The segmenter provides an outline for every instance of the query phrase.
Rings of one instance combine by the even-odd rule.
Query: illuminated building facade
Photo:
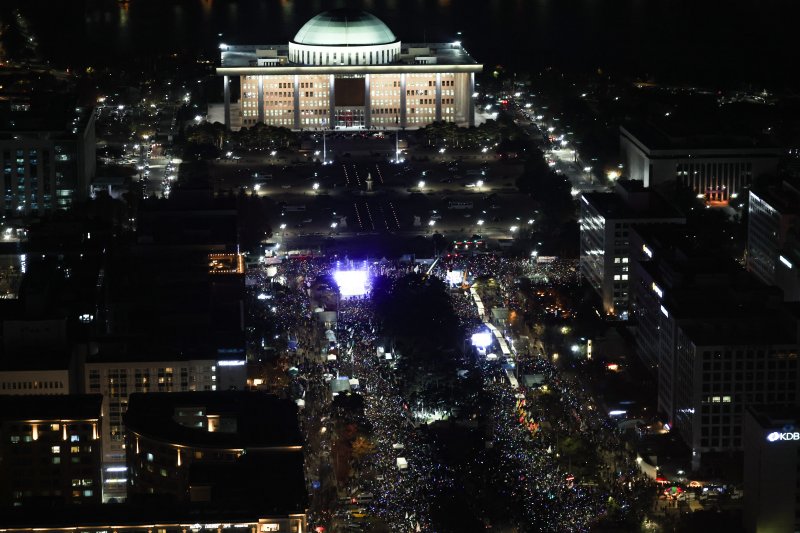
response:
[[[27,395],[23,401],[13,396],[0,396],[0,456],[4,462],[0,473],[0,506],[32,506],[38,510],[44,502],[55,504],[91,504],[101,502],[100,468],[101,464],[101,435],[99,430],[102,398],[98,395]]]
[[[221,64],[216,73],[224,77],[224,124],[229,128],[249,127],[259,123],[299,130],[336,130],[420,128],[435,121],[449,121],[465,126],[474,126],[473,94],[475,85],[474,75],[483,68],[471,58],[459,43],[401,43],[384,23],[369,13],[347,9],[337,9],[322,13],[310,19],[287,45],[221,45]],[[239,78],[239,110],[232,117],[231,96],[231,77]]]
[[[126,470],[125,429],[123,418],[128,406],[129,396],[134,393],[198,391],[216,390],[217,361],[213,359],[182,360],[172,359],[155,360],[127,359],[106,356],[88,361],[84,367],[85,393],[102,394],[103,411],[106,415],[102,424],[103,446],[102,453],[104,470],[103,491],[104,502],[113,498],[119,501],[126,497],[126,484],[117,480],[127,480]]]
[[[800,301],[800,230],[797,226],[797,222],[800,218],[800,188],[784,181],[780,186],[763,188],[749,191],[747,250],[747,268],[763,282],[781,288],[786,301]]]
[[[743,519],[744,531],[750,533],[796,531],[800,529],[800,409],[750,408],[745,410],[743,487],[744,491]]]
[[[581,196],[580,209],[580,264],[581,274],[602,298],[603,309],[607,315],[614,315],[621,319],[627,319],[629,311],[630,249],[630,229],[633,224],[662,223],[684,223],[685,219],[658,194],[643,188],[640,182],[622,180],[617,183],[615,193],[586,193]]]
[[[620,127],[621,156],[629,179],[641,180],[646,187],[677,183],[689,187],[700,197],[713,204],[723,204],[745,191],[755,177],[776,171],[780,153],[779,149],[746,136],[695,134],[689,133],[681,126],[665,123],[657,126],[653,124],[631,124]]]
[[[764,284],[729,257],[705,243],[698,242],[692,227],[665,225],[635,226],[631,238],[632,276],[631,285],[633,318],[635,322],[637,355],[657,375],[659,411],[692,451],[693,465],[698,467],[704,453],[741,451],[743,446],[743,411],[750,406],[778,405],[787,408],[800,405],[800,367],[798,363],[798,318],[790,307],[784,306],[779,289]]]
[[[93,108],[74,108],[74,115],[63,109],[54,112],[32,109],[9,114],[0,113],[0,146],[0,166],[2,190],[0,197],[0,213],[8,216],[38,214],[71,208],[74,203],[87,200],[91,182],[96,174],[95,115]]]

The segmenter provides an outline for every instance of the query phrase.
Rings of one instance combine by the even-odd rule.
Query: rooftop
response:
[[[264,513],[276,515],[304,512],[307,504],[308,493],[305,481],[303,452],[299,451],[288,453],[280,453],[270,452],[245,454],[233,463],[217,463],[195,462],[190,466],[189,481],[189,488],[209,487],[210,491],[206,496],[213,504],[230,508],[240,507],[248,504]],[[264,476],[268,476],[272,483],[264,483]]]
[[[657,123],[653,122],[630,122],[620,127],[621,135],[634,138],[648,151],[661,150],[665,151],[676,150],[759,150],[776,156],[780,154],[778,147],[768,138],[730,132],[722,133],[712,125],[704,126],[700,123],[675,120],[665,120]]]
[[[779,185],[765,186],[761,186],[755,185],[751,188],[751,192],[778,211],[783,215],[800,215],[800,185],[783,180]]]
[[[787,425],[796,426],[800,426],[800,408],[797,407],[775,406],[768,405],[764,406],[758,406],[750,405],[745,408],[759,424],[762,428],[767,429],[781,428]]]
[[[330,72],[363,69],[385,68],[395,66],[415,66],[421,68],[429,68],[444,65],[454,65],[477,66],[477,62],[468,54],[464,48],[453,43],[401,43],[401,56],[397,62],[385,65],[299,66],[288,61],[289,48],[288,44],[246,45],[226,45],[221,54],[221,68],[245,68],[249,67],[258,68],[260,72],[274,70],[276,74],[282,73],[279,69],[283,67],[291,67],[301,69],[311,69],[307,72]],[[276,57],[280,60],[276,66],[258,67],[258,60],[257,51],[274,51]],[[435,57],[435,64],[429,65],[420,65],[415,58],[419,56],[430,57]]]
[[[639,184],[630,183],[634,180],[621,180],[617,183],[616,192],[603,193],[599,192],[590,192],[582,194],[582,199],[596,209],[606,219],[634,220],[667,219],[683,220],[684,216],[663,197],[660,193],[644,188]]]
[[[23,397],[6,395],[0,396],[0,421],[15,421],[38,420],[46,421],[71,420],[77,421],[84,420],[95,420],[101,417],[102,395],[98,394],[78,394],[71,395],[32,395]]]
[[[178,504],[172,501],[162,501],[154,498],[147,501],[113,504],[65,506],[58,508],[57,512],[44,512],[36,506],[27,507],[5,508],[0,510],[0,521],[4,528],[18,529],[41,528],[67,528],[111,526],[112,531],[117,526],[139,526],[146,529],[153,524],[187,524],[252,523],[270,516],[264,509],[242,506],[216,506],[207,502],[199,504]],[[264,482],[260,490],[269,490],[270,484]]]
[[[126,427],[131,431],[154,440],[202,448],[247,449],[280,449],[303,446],[303,440],[299,430],[296,405],[290,400],[258,392],[240,391],[215,391],[208,392],[152,393],[131,395],[125,418]],[[201,427],[184,425],[192,417],[196,422],[207,425]]]
[[[45,98],[35,99],[23,110],[0,106],[0,140],[7,139],[12,139],[16,136],[25,137],[33,136],[56,139],[73,139],[83,132],[93,113],[93,109],[76,106],[74,98],[57,95],[49,95]]]

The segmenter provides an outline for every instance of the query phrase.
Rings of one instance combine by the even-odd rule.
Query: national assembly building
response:
[[[224,79],[224,124],[229,129],[249,127],[259,123],[299,130],[415,129],[436,121],[448,121],[464,126],[474,126],[474,75],[483,69],[458,43],[403,44],[383,22],[371,14],[359,10],[337,9],[320,13],[308,21],[288,44],[268,45],[221,45],[221,65],[216,72]],[[231,77],[239,77],[239,104],[231,104]]]

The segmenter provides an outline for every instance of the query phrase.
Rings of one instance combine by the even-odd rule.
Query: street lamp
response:
[[[482,226],[484,224],[484,220],[483,219],[479,219],[477,222],[478,227],[479,226]]]
[[[480,191],[480,189],[484,184],[483,180],[479,180],[476,182],[476,186],[479,191]]]
[[[319,183],[315,182],[312,186],[312,189],[315,193],[319,188]]]
[[[426,184],[426,182],[422,180],[421,179],[418,183],[418,188],[422,191]]]
[[[511,233],[513,233],[517,231],[518,227],[519,226],[514,225],[509,228]]]
[[[431,228],[432,227],[435,225],[435,220],[430,220],[428,224]]]

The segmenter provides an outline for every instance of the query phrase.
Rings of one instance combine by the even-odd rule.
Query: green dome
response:
[[[389,44],[398,40],[390,29],[378,18],[364,11],[347,9],[336,9],[321,13],[312,18],[299,30],[294,39],[294,43],[317,46],[356,46]]]

